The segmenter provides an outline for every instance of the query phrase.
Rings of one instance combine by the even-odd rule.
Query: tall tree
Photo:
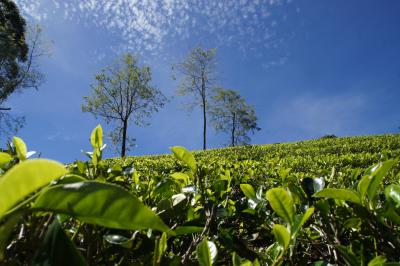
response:
[[[237,91],[218,88],[214,90],[215,93],[212,98],[213,103],[210,111],[211,121],[217,131],[230,134],[230,145],[233,146],[248,144],[250,140],[249,133],[253,133],[261,129],[257,125],[257,118],[255,115],[254,106],[246,104],[245,100],[241,97]]]
[[[178,95],[184,96],[187,95],[194,97],[194,101],[192,102],[192,106],[200,106],[202,110],[203,122],[203,149],[205,150],[207,146],[206,144],[207,126],[207,115],[209,96],[210,92],[213,87],[216,80],[216,63],[215,61],[216,49],[203,50],[200,46],[191,51],[185,59],[177,65],[177,69],[182,76],[181,84],[178,89]]]
[[[24,19],[21,15],[15,3],[10,0],[1,0],[0,3],[0,130],[3,134],[9,130],[18,129],[23,125],[24,117],[19,117],[15,118],[7,113],[12,108],[3,106],[11,94],[26,88],[38,88],[43,80],[43,74],[38,70],[37,61],[38,58],[48,53],[48,49],[41,40],[41,30],[39,26],[31,27],[27,27]]]
[[[41,30],[38,26],[27,28],[25,20],[20,14],[16,5],[13,1],[7,0],[2,0],[0,3],[0,88],[0,104],[7,100],[8,97],[18,89],[29,88],[37,88],[43,80],[43,75],[37,70],[37,59],[42,56],[48,53],[47,49],[40,40]],[[9,110],[9,108],[2,107],[1,110]]]
[[[125,54],[113,64],[107,67],[95,76],[96,83],[91,86],[92,92],[92,96],[84,96],[84,103],[82,106],[82,111],[91,113],[97,118],[98,116],[104,119],[107,123],[113,122],[117,124],[115,130],[110,134],[114,145],[121,145],[121,157],[124,157],[129,147],[128,143],[130,139],[128,137],[127,132],[129,121],[133,121],[138,126],[148,125],[147,118],[149,118],[153,112],[157,112],[165,103],[167,99],[159,90],[150,84],[152,77],[150,66],[139,66],[136,58],[129,54]]]

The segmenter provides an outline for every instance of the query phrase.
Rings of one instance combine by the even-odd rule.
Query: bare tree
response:
[[[197,47],[192,50],[184,60],[177,65],[177,70],[182,76],[181,82],[178,91],[178,95],[182,96],[189,95],[193,97],[192,107],[195,106],[201,106],[203,117],[203,149],[206,150],[207,120],[207,113],[209,97],[209,93],[213,87],[216,80],[216,60],[215,62],[216,49],[204,50],[200,47]]]

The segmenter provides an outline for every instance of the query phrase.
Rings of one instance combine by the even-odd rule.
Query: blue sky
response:
[[[142,63],[151,66],[153,73],[153,84],[172,100],[163,109],[152,117],[150,126],[141,128],[132,125],[128,133],[137,139],[137,146],[130,154],[135,155],[168,153],[171,145],[183,145],[190,149],[202,149],[201,131],[202,125],[199,109],[189,113],[181,105],[189,100],[176,97],[175,92],[178,82],[171,79],[171,64],[179,62],[196,44],[208,48],[217,47],[219,86],[238,90],[255,108],[261,130],[252,137],[252,143],[261,144],[312,139],[327,134],[343,136],[392,133],[397,132],[400,125],[400,0],[373,1],[367,0],[331,1],[279,0],[259,1],[167,0],[161,1],[99,0],[18,0],[17,3],[28,21],[42,25],[45,40],[53,41],[51,57],[41,59],[41,71],[46,75],[46,82],[37,90],[27,90],[12,97],[9,102],[14,114],[26,116],[26,126],[17,134],[26,141],[30,149],[41,153],[42,157],[68,162],[85,158],[81,152],[89,150],[89,133],[100,122],[107,133],[110,129],[103,121],[97,120],[90,114],[81,112],[82,97],[89,94],[96,73],[126,51],[139,56]],[[227,135],[217,134],[210,128],[208,135],[209,147],[219,147],[228,142]],[[107,158],[114,155],[110,147],[106,152]]]

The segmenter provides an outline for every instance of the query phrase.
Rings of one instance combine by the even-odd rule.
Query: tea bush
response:
[[[180,146],[171,147],[172,155],[143,156],[102,160],[103,141],[101,127],[97,127],[91,134],[92,150],[89,161],[77,161],[67,166],[46,159],[29,159],[25,143],[17,137],[7,151],[0,154],[0,166],[3,172],[0,178],[0,263],[16,265],[220,265],[398,265],[400,242],[400,191],[399,176],[400,135],[390,135],[342,138],[331,138],[293,143],[216,149],[203,152],[191,152]]]

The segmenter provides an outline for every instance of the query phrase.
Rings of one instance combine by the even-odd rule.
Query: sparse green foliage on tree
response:
[[[81,111],[92,113],[96,118],[101,117],[108,123],[116,124],[115,130],[110,135],[114,145],[121,145],[121,155],[123,158],[130,146],[126,144],[132,143],[132,139],[129,138],[127,133],[129,122],[130,121],[139,126],[149,125],[147,120],[153,112],[157,112],[166,103],[166,98],[161,91],[150,84],[152,77],[151,69],[147,66],[139,66],[137,58],[129,54],[125,54],[113,64],[102,70],[95,78],[96,82],[92,87],[91,96],[85,96]]]
[[[215,62],[216,49],[205,50],[200,47],[195,47],[182,62],[177,65],[177,70],[182,76],[181,84],[178,89],[178,95],[182,96],[186,96],[186,95],[194,97],[192,104],[192,106],[197,106],[201,107],[203,116],[203,149],[205,150],[207,146],[206,144],[207,126],[207,109],[208,109],[210,93],[215,84],[216,78],[216,60]]]
[[[211,121],[217,132],[224,132],[230,134],[230,145],[233,146],[244,144],[248,144],[250,140],[249,133],[253,133],[261,129],[257,125],[257,118],[255,115],[254,107],[246,103],[244,98],[242,98],[236,90],[229,90],[221,88],[215,89],[215,94],[212,98],[212,104],[210,110]]]

